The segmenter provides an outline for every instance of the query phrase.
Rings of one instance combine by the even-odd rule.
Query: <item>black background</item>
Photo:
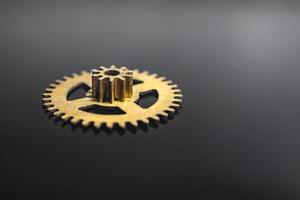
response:
[[[0,7],[1,124],[0,145],[1,161],[0,170],[1,190],[0,195],[7,199],[13,198],[58,199],[144,198],[153,198],[244,199],[300,199],[300,92],[299,88],[300,80],[300,13],[297,1],[181,1],[119,1],[115,2],[83,1],[20,2],[1,2]],[[128,131],[124,134],[86,131],[66,125],[49,118],[42,108],[41,95],[48,84],[65,75],[89,69],[94,65],[123,65],[164,75],[178,84],[184,93],[184,102],[179,114],[165,124],[132,133]]]

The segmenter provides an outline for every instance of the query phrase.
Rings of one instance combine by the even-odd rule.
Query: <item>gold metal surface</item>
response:
[[[62,80],[58,80],[43,92],[44,105],[56,116],[60,117],[64,120],[70,120],[70,122],[75,124],[80,123],[84,126],[92,125],[98,128],[105,124],[108,128],[118,125],[123,128],[129,123],[134,126],[138,126],[138,121],[149,123],[150,119],[157,121],[162,117],[166,117],[170,114],[174,113],[175,109],[179,107],[182,101],[182,95],[180,90],[176,85],[169,81],[164,77],[159,77],[155,74],[150,74],[146,71],[140,73],[138,70],[130,71],[126,67],[118,68],[114,66],[109,68],[101,67],[90,72],[83,71],[79,74],[72,74],[72,76],[64,76]],[[117,107],[125,111],[125,114],[97,114],[84,111],[78,108],[91,106],[96,105],[107,107]],[[136,104],[141,94],[152,90],[156,90],[158,94],[157,101],[151,106],[147,108],[143,108]],[[75,87],[83,83],[87,85],[91,88],[87,93],[85,97],[69,101],[67,97],[70,91]],[[132,80],[137,80],[142,81],[142,83],[134,85]]]

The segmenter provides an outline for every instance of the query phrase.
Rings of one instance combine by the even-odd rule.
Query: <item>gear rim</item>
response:
[[[150,120],[159,121],[161,117],[165,118],[174,113],[181,105],[183,96],[178,86],[171,81],[166,79],[165,77],[161,77],[156,74],[151,74],[146,71],[141,72],[137,70],[133,70],[134,76],[135,79],[143,81],[143,83],[134,86],[133,99],[127,100],[125,102],[114,102],[113,105],[119,107],[127,113],[123,115],[108,116],[96,114],[88,113],[79,109],[81,106],[95,104],[107,106],[112,104],[105,103],[93,102],[85,97],[80,100],[70,101],[66,99],[68,92],[75,86],[81,83],[84,83],[91,86],[90,79],[91,72],[83,71],[78,74],[74,73],[70,76],[65,76],[60,80],[56,80],[54,84],[50,84],[49,88],[46,88],[43,94],[43,103],[47,110],[53,113],[54,116],[59,117],[65,121],[69,121],[73,124],[81,124],[86,127],[92,125],[97,128],[104,126],[108,128],[112,128],[116,125],[124,129],[128,123],[136,127],[138,126],[138,122],[149,124]],[[138,99],[140,92],[151,90],[155,88],[158,92],[159,96],[155,104],[145,110],[134,103]]]

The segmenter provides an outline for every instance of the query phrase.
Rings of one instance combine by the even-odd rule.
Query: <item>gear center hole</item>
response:
[[[112,76],[116,76],[120,74],[121,73],[117,70],[107,70],[105,73],[105,75]]]

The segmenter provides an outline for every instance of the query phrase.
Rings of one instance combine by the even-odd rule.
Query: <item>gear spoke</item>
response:
[[[144,109],[135,103],[133,102],[129,103],[131,104],[121,105],[123,104],[118,105],[118,107],[125,111],[128,114],[134,114],[134,113],[136,114],[144,112]]]
[[[140,93],[141,92],[149,91],[155,89],[152,87],[154,86],[150,84],[146,84],[145,82],[134,86],[134,89],[135,91]]]
[[[77,99],[70,101],[70,104],[74,105],[74,107],[78,108],[79,110],[79,108],[88,106],[94,103],[90,100],[92,99],[88,97],[82,97],[84,98]]]

